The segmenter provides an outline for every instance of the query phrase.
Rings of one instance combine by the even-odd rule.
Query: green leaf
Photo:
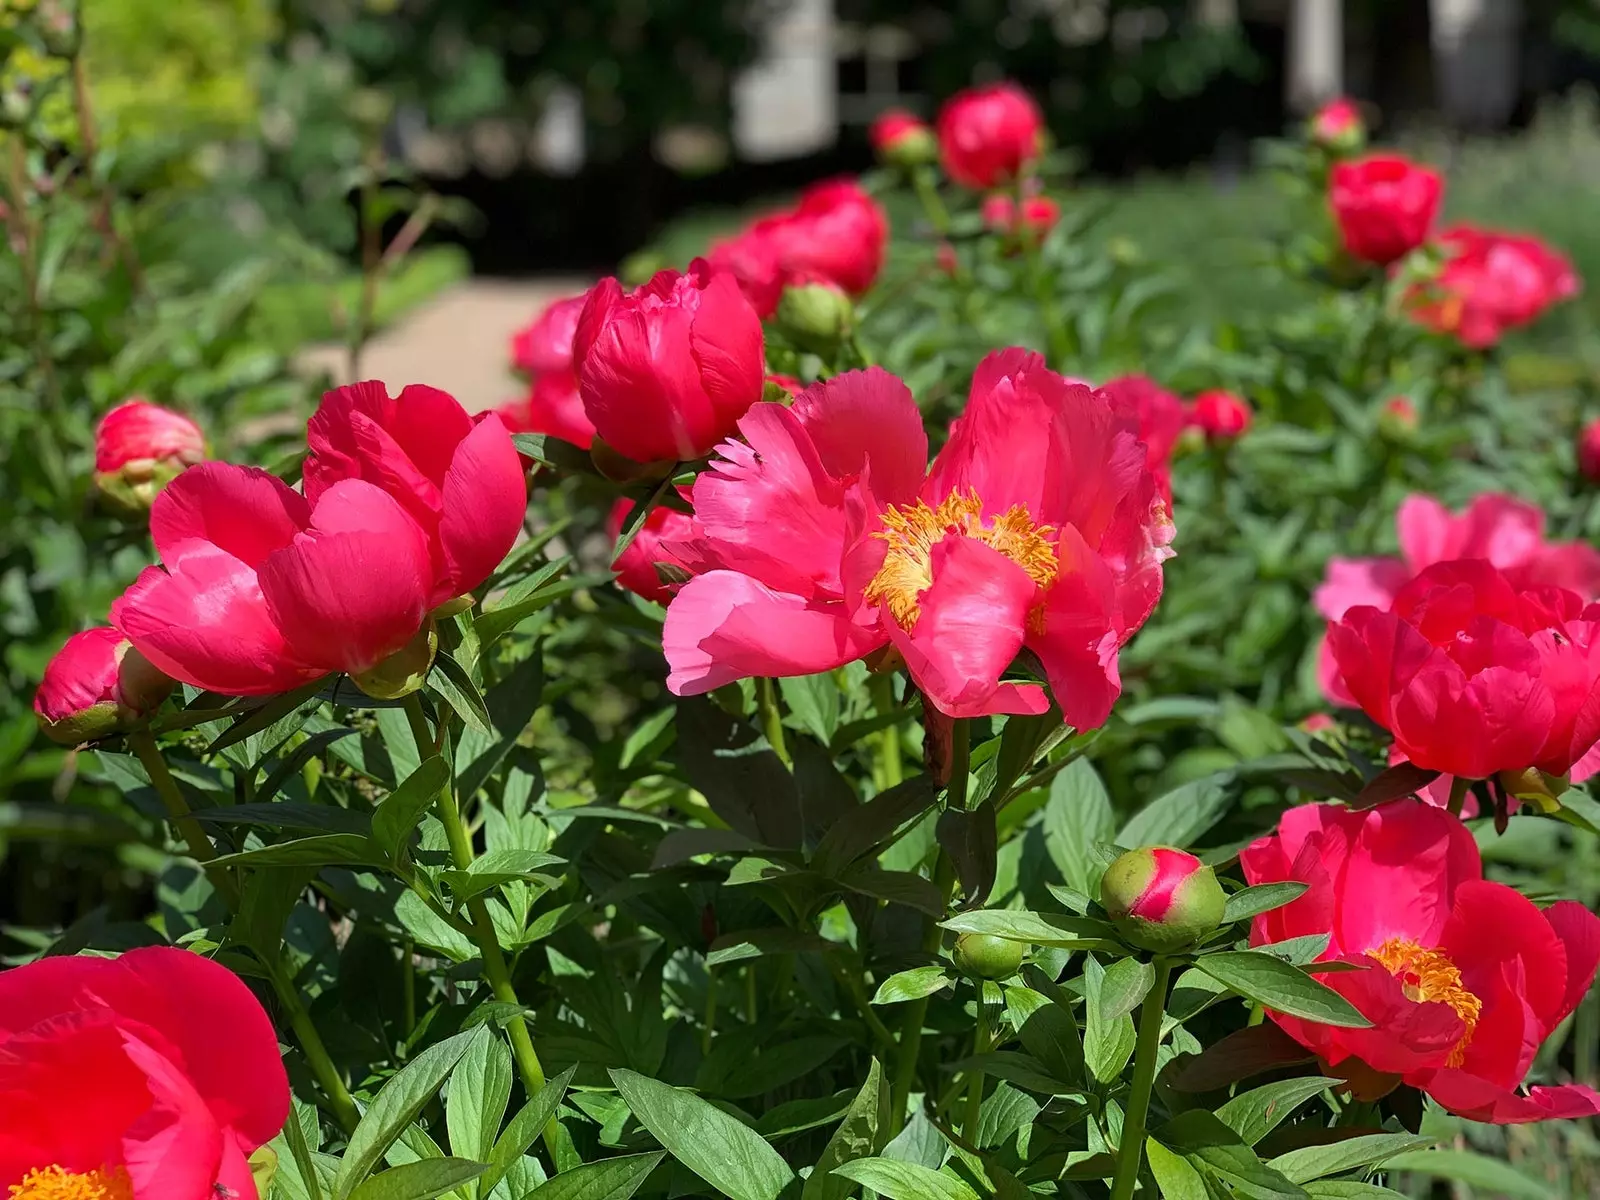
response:
[[[1017,1007],[1020,1018],[1018,1034],[1025,1048],[1057,1080],[1068,1087],[1081,1086],[1084,1078],[1084,1050],[1081,1033],[1069,1004],[1053,1000],[1031,989],[1012,986],[1006,989],[1007,1000]],[[1025,996],[1026,1010],[1022,1002]]]
[[[879,1149],[889,1103],[888,1087],[879,1062],[874,1058],[867,1078],[841,1123],[829,1140],[802,1190],[801,1200],[844,1200],[854,1189],[849,1179],[834,1176],[835,1169],[845,1163],[869,1157]]]
[[[624,1069],[612,1069],[609,1076],[638,1121],[675,1157],[699,1177],[734,1200],[776,1200],[792,1182],[794,1174],[775,1150],[754,1130],[697,1096]]]
[[[486,1162],[495,1143],[511,1093],[513,1069],[510,1051],[502,1039],[497,1036],[472,1042],[450,1076],[446,1101],[447,1127],[451,1152],[479,1162]]]
[[[798,723],[824,746],[829,745],[838,727],[840,716],[841,695],[839,686],[831,671],[808,676],[787,677],[777,680],[783,700]]]
[[[864,1158],[835,1167],[835,1173],[876,1192],[887,1200],[980,1200],[978,1193],[955,1176],[914,1164],[887,1158]]]
[[[323,730],[310,735],[279,762],[257,790],[257,803],[268,804],[274,799],[281,788],[294,773],[302,769],[312,757],[324,751],[335,742],[349,736],[354,736],[359,731],[352,729],[336,728]]]
[[[1177,1090],[1193,1093],[1209,1092],[1266,1071],[1311,1062],[1313,1055],[1270,1021],[1232,1032],[1214,1043],[1197,1056],[1184,1062],[1173,1074],[1170,1083]]]
[[[308,804],[289,802],[270,802],[233,805],[196,811],[195,816],[204,824],[231,827],[236,826],[304,830],[337,833],[367,834],[372,829],[372,819],[368,814],[330,804]]]
[[[564,596],[572,594],[608,581],[612,576],[592,574],[561,579],[533,590],[514,603],[507,603],[481,613],[474,621],[473,628],[479,638],[481,649],[486,651],[503,636],[513,630],[521,623]]]
[[[997,815],[992,799],[985,799],[977,808],[967,811],[948,809],[939,815],[936,826],[937,840],[956,867],[960,884],[968,905],[981,904],[993,888],[997,869]]]
[[[1163,1200],[1208,1200],[1209,1195],[1203,1177],[1185,1158],[1168,1150],[1152,1137],[1146,1140],[1147,1163],[1154,1177]]]
[[[267,962],[279,953],[284,927],[300,897],[314,875],[313,868],[297,868],[266,868],[251,871],[245,879],[238,911],[230,928],[233,939],[252,948]]]
[[[1197,968],[1244,997],[1276,1011],[1325,1024],[1355,1028],[1369,1028],[1372,1024],[1342,996],[1296,967],[1270,954],[1247,950],[1219,952],[1202,956],[1195,961]]]
[[[1106,967],[1100,988],[1098,1001],[1100,1021],[1108,1024],[1127,1014],[1131,1014],[1139,1005],[1154,984],[1154,969],[1150,964],[1133,958],[1122,958]]]
[[[557,882],[542,873],[544,868],[565,865],[566,860],[543,852],[509,847],[490,851],[478,856],[466,870],[445,870],[440,877],[450,888],[458,903],[513,881],[529,881],[548,885]]]
[[[495,733],[490,715],[483,697],[467,672],[450,654],[440,652],[436,657],[433,671],[428,674],[427,688],[445,702],[462,720],[467,728],[492,737]]]
[[[1119,948],[1109,924],[1094,919],[1065,914],[1035,913],[1023,910],[975,910],[956,914],[942,923],[943,927],[958,933],[980,933],[1032,944],[1070,949],[1092,949],[1115,950]]]
[[[1234,893],[1227,898],[1223,918],[1224,923],[1244,920],[1288,904],[1301,896],[1308,888],[1307,884],[1296,881],[1287,881],[1251,886]]]
[[[1155,1131],[1153,1136],[1169,1149],[1186,1157],[1207,1176],[1213,1177],[1225,1186],[1224,1194],[1256,1200],[1306,1200],[1305,1190],[1259,1159],[1239,1138],[1237,1134],[1210,1112],[1196,1109],[1183,1113]]]
[[[1409,1200],[1404,1194],[1382,1186],[1366,1182],[1345,1180],[1319,1180],[1305,1184],[1306,1194],[1316,1200]]]
[[[1228,812],[1235,775],[1229,770],[1185,784],[1153,800],[1132,817],[1117,834],[1116,844],[1126,849],[1152,845],[1187,846],[1211,829]]]
[[[838,948],[838,944],[814,934],[777,927],[772,927],[723,934],[711,944],[706,957],[707,968],[774,954],[801,953],[825,953]]]
[[[624,1156],[576,1166],[548,1180],[526,1195],[522,1200],[629,1200],[665,1157],[664,1152],[656,1152]]]
[[[488,1028],[481,1027],[437,1043],[422,1052],[389,1080],[374,1098],[351,1137],[334,1184],[335,1200],[347,1200],[356,1186],[379,1161],[437,1092],[474,1040],[493,1036]]]
[[[371,838],[353,834],[328,834],[282,842],[218,857],[213,861],[220,866],[248,866],[255,868],[274,866],[328,866],[332,865],[382,867],[388,861]]]
[[[884,980],[871,1000],[872,1004],[896,1004],[929,996],[953,983],[955,979],[939,966],[925,966],[898,972]]]
[[[458,795],[464,800],[474,795],[493,774],[500,763],[516,744],[543,700],[544,668],[541,654],[531,653],[489,689],[485,701],[496,732],[492,737],[475,730],[464,730],[457,744],[455,757]]]
[[[207,746],[206,754],[214,754],[231,747],[258,733],[264,731],[314,697],[322,688],[325,681],[320,679],[291,692],[276,696],[238,719]]]
[[[1384,1165],[1388,1172],[1414,1172],[1454,1181],[1510,1197],[1521,1197],[1527,1200],[1550,1200],[1551,1192],[1549,1182],[1528,1178],[1508,1163],[1470,1151],[1446,1149],[1407,1151],[1390,1157]]]
[[[1382,1133],[1359,1136],[1327,1144],[1303,1147],[1278,1156],[1268,1161],[1268,1165],[1297,1184],[1380,1164],[1396,1155],[1431,1145],[1436,1139],[1427,1136]]]
[[[1084,1031],[1084,1051],[1086,1064],[1093,1077],[1102,1083],[1109,1083],[1120,1076],[1134,1050],[1136,1038],[1134,1023],[1126,1010],[1108,1019],[1105,1014],[1116,1006],[1105,1006],[1102,1001],[1108,972],[1093,957],[1086,957],[1084,965],[1085,1026]],[[1119,989],[1127,985],[1118,983]]]
[[[438,796],[450,777],[449,763],[442,756],[433,756],[423,762],[377,806],[372,815],[372,837],[390,859],[397,859],[409,840],[412,832]]]
[[[1052,782],[1043,820],[1047,853],[1069,886],[1087,895],[1093,894],[1104,866],[1091,849],[1098,843],[1112,841],[1115,830],[1115,819],[1109,797],[1097,772],[1089,760],[1080,758],[1059,773]]]
[[[576,1064],[548,1082],[509,1122],[487,1156],[487,1169],[478,1184],[478,1195],[485,1198],[540,1135],[555,1114],[577,1069]]]
[[[365,1180],[350,1193],[350,1200],[430,1200],[474,1179],[484,1171],[482,1164],[459,1158],[450,1157],[419,1160],[383,1171]]]
[[[1301,1104],[1330,1087],[1339,1086],[1340,1080],[1321,1076],[1308,1076],[1277,1081],[1235,1096],[1216,1111],[1217,1117],[1234,1130],[1247,1145],[1254,1145],[1286,1118]]]
[[[892,840],[896,833],[928,811],[936,802],[940,789],[930,775],[917,775],[880,794],[834,823],[823,836],[814,856],[813,865],[822,874],[832,876]]]

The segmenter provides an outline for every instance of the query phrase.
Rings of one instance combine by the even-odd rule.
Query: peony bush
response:
[[[1425,1196],[1453,1181],[1510,1194],[1585,1194],[1595,1091],[1600,807],[1584,787],[1600,751],[1596,433],[1570,396],[1509,391],[1499,342],[1580,287],[1560,251],[1525,234],[1440,224],[1442,172],[1367,145],[1363,113],[1337,101],[1278,151],[1295,235],[1261,255],[1310,299],[1270,318],[1178,331],[1161,312],[1162,277],[1131,248],[1099,243],[1025,90],[1009,82],[952,96],[932,124],[896,111],[873,127],[880,171],[826,182],[633,288],[612,277],[535,315],[507,350],[528,391],[492,414],[468,414],[442,379],[362,382],[326,391],[291,454],[263,466],[210,450],[199,425],[157,395],[114,408],[77,459],[144,564],[42,670],[33,704],[41,736],[63,747],[43,811],[96,810],[152,889],[139,913],[80,912],[28,938],[0,979],[0,1184],[14,1200],[600,1200],[701,1195],[763,1200]],[[1570,1153],[1511,1164],[1528,1137]]]

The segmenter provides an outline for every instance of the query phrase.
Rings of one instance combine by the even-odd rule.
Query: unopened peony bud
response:
[[[124,516],[139,517],[147,513],[157,494],[187,468],[205,460],[207,451],[204,437],[198,426],[184,415],[135,398],[111,410],[101,420],[95,432],[95,482],[103,502]]]
[[[855,314],[850,298],[842,289],[831,283],[816,281],[787,287],[783,290],[776,313],[777,327],[798,347],[829,358],[850,334],[854,326]]]
[[[1416,432],[1419,422],[1415,408],[1406,397],[1394,397],[1386,401],[1379,415],[1378,424],[1379,432],[1385,437],[1394,441],[1406,441]]]
[[[910,168],[936,162],[939,155],[938,141],[931,127],[907,111],[896,109],[883,113],[872,124],[869,130],[869,138],[879,159],[887,164],[904,168]]]
[[[1017,973],[1021,966],[1025,950],[1024,944],[993,935],[968,932],[958,937],[953,949],[952,958],[957,969],[965,975],[979,979],[1000,980],[1009,978]]]
[[[1173,953],[1191,946],[1215,930],[1221,924],[1226,898],[1212,870],[1188,852],[1166,847],[1153,847],[1127,851],[1111,863],[1101,881],[1101,902],[1117,929],[1133,945],[1157,953]]]
[[[1365,141],[1366,131],[1358,106],[1350,99],[1341,97],[1324,104],[1312,117],[1308,126],[1310,141],[1337,154],[1352,153],[1361,149]]]
[[[1244,434],[1252,424],[1252,412],[1247,402],[1239,396],[1225,390],[1213,390],[1201,394],[1193,402],[1190,412],[1190,423],[1202,431],[1207,441],[1213,444],[1230,444]]]
[[[1579,436],[1577,447],[1577,457],[1579,469],[1583,477],[1591,484],[1600,485],[1600,417],[1585,425]]]
[[[101,627],[74,634],[48,664],[34,699],[34,711],[47,737],[63,745],[77,745],[138,727],[155,711],[171,691],[174,682],[155,668],[115,628]]]

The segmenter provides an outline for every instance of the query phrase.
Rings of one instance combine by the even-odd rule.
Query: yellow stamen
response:
[[[882,516],[884,528],[875,535],[889,545],[882,566],[865,590],[866,601],[886,604],[895,621],[909,632],[920,617],[920,596],[932,583],[932,547],[952,532],[970,537],[1000,552],[1021,567],[1042,590],[1053,584],[1060,568],[1052,538],[1054,527],[1035,525],[1025,504],[1019,504],[984,524],[981,500],[974,489],[964,494],[954,491],[935,509],[920,500],[906,506],[891,506]]]
[[[1415,1002],[1439,1002],[1448,1005],[1465,1025],[1465,1031],[1448,1058],[1447,1066],[1459,1067],[1464,1060],[1466,1048],[1472,1037],[1482,1009],[1482,1001],[1463,986],[1461,973],[1443,950],[1424,948],[1412,941],[1392,937],[1378,947],[1367,951],[1368,956],[1374,958],[1400,982],[1405,995]]]
[[[9,1186],[10,1200],[133,1200],[133,1188],[127,1172],[122,1166],[80,1173],[65,1171],[61,1166],[53,1165],[32,1170],[18,1183]]]

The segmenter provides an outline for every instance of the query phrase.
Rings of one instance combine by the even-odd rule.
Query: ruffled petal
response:
[[[387,426],[387,432],[417,470],[438,488],[443,488],[458,446],[474,429],[473,421],[460,403],[448,392],[424,384],[411,384],[402,389],[395,401],[393,415]]]
[[[268,554],[288,544],[308,524],[310,508],[305,499],[274,476],[257,468],[217,462],[196,465],[172,481],[157,497],[150,513],[151,537],[164,562],[171,568],[195,543],[213,545],[249,567],[258,567]]]
[[[1334,936],[1347,952],[1360,953],[1378,948],[1394,937],[1430,948],[1438,944],[1463,890],[1481,879],[1481,859],[1471,833],[1450,813],[1414,799],[1401,799],[1364,812],[1336,889],[1340,900]]]
[[[1434,1073],[1425,1088],[1435,1100],[1452,1113],[1473,1120],[1497,1124],[1520,1124],[1555,1119],[1576,1119],[1600,1115],[1600,1094],[1581,1084],[1531,1088],[1525,1095],[1505,1088],[1461,1070],[1446,1069]]]
[[[663,632],[663,647],[671,670],[667,686],[676,695],[698,695],[742,678],[799,676],[830,670],[861,658],[884,644],[884,636],[876,630],[849,620],[840,604],[811,603],[799,596],[775,591],[756,580],[732,571],[716,570],[690,580],[670,603]]]
[[[1351,608],[1366,605],[1385,610],[1389,608],[1396,594],[1412,575],[1405,563],[1393,558],[1335,558],[1328,561],[1323,583],[1313,592],[1313,603],[1319,614],[1329,621],[1339,621]]]
[[[130,1060],[144,1072],[151,1106],[127,1128],[123,1138],[122,1155],[136,1196],[158,1196],[166,1200],[215,1200],[214,1186],[222,1164],[222,1132],[209,1108],[182,1069],[160,1050],[124,1028],[124,1050]]]
[[[928,442],[920,412],[905,382],[879,367],[846,372],[805,388],[795,399],[792,410],[809,435],[824,469],[838,480],[868,472],[869,487],[880,507],[914,500],[927,472]]]

